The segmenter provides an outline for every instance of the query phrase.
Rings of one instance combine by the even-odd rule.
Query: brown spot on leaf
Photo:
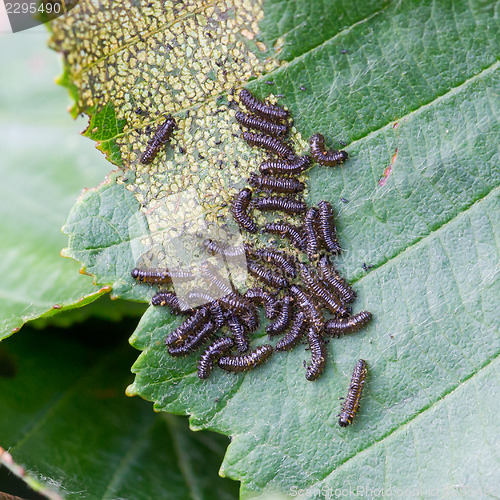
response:
[[[378,182],[379,186],[383,187],[386,183],[390,174],[391,174],[393,165],[394,165],[397,158],[398,152],[398,148],[396,148],[395,152],[392,158],[391,162],[388,167],[384,170],[384,174],[383,175]]]

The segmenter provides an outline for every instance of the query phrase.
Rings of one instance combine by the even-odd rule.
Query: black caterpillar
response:
[[[242,125],[248,128],[258,130],[272,136],[285,136],[288,131],[288,126],[282,124],[271,122],[262,118],[244,113],[240,111],[235,114],[236,120]]]
[[[239,311],[243,312],[247,311],[250,307],[250,303],[242,296],[239,293],[235,292],[231,294],[220,298],[218,300],[226,309]]]
[[[302,235],[302,228],[293,225],[288,223],[282,222],[276,223],[267,223],[262,231],[288,238],[296,248],[300,250],[305,250],[306,242]]]
[[[190,334],[184,342],[180,343],[178,342],[173,348],[172,346],[168,347],[168,353],[172,356],[177,357],[182,356],[186,356],[195,351],[204,344],[215,331],[216,329],[216,325],[213,321],[209,320],[205,323],[201,324],[199,328]]]
[[[234,342],[231,338],[223,337],[216,340],[203,351],[198,364],[198,377],[201,379],[207,379],[210,375],[213,369],[214,364],[219,358],[223,354],[230,351],[234,345]]]
[[[231,314],[228,317],[228,326],[232,334],[238,351],[243,352],[248,351],[249,347],[249,340],[243,324],[235,315]]]
[[[250,304],[249,304],[247,309],[240,313],[240,318],[244,323],[246,328],[249,333],[255,332],[260,326],[260,322],[258,314],[257,309]]]
[[[164,123],[159,126],[152,139],[148,143],[146,149],[139,160],[143,164],[148,164],[152,162],[156,157],[158,153],[161,148],[170,138],[173,131],[177,126],[175,119],[170,115],[168,115]]]
[[[287,119],[289,115],[288,111],[281,107],[276,105],[268,104],[264,103],[256,98],[246,89],[242,89],[239,94],[240,100],[245,107],[251,112],[272,121],[282,121]]]
[[[292,149],[287,145],[278,139],[268,135],[262,134],[255,134],[248,132],[243,132],[241,136],[250,146],[258,147],[276,155],[293,160],[296,158]]]
[[[203,241],[203,246],[207,252],[213,255],[220,255],[228,259],[232,259],[237,258],[244,257],[246,252],[246,246],[244,245],[230,246],[226,243],[210,239]]]
[[[188,305],[180,300],[178,296],[174,293],[169,291],[159,291],[152,297],[151,304],[155,306],[167,306],[176,314],[178,314],[189,309]]]
[[[308,324],[306,320],[305,314],[301,311],[296,311],[292,320],[292,325],[289,331],[276,345],[275,349],[278,351],[284,351],[292,349],[300,342],[303,337],[305,333],[305,329]]]
[[[265,175],[258,175],[255,173],[251,173],[249,180],[249,184],[254,188],[280,193],[293,194],[301,192],[305,189],[305,184],[300,181],[293,178],[282,178]]]
[[[131,276],[139,282],[154,284],[169,284],[175,281],[179,283],[191,281],[195,278],[190,271],[161,269],[144,269],[134,268],[131,273]]]
[[[271,323],[266,327],[266,331],[269,336],[277,335],[285,331],[289,327],[292,312],[291,309],[291,296],[287,295],[281,300],[281,308],[279,313],[275,321]]]
[[[362,311],[350,317],[328,320],[325,325],[325,331],[328,335],[337,336],[354,333],[369,323],[372,317],[371,313],[367,311]]]
[[[342,150],[340,151],[334,150],[326,151],[324,142],[325,142],[324,136],[320,134],[314,134],[310,139],[310,143],[311,153],[313,157],[320,165],[331,166],[335,165],[340,164],[346,161],[348,157],[348,153]]]
[[[306,371],[306,379],[310,381],[314,381],[323,373],[326,363],[326,346],[322,336],[313,326],[310,326],[306,333],[309,346],[311,353],[311,362]]]
[[[330,203],[321,200],[318,204],[319,217],[318,226],[322,241],[329,252],[336,254],[340,252],[340,247],[337,240],[333,211]]]
[[[262,162],[259,168],[261,173],[268,174],[296,175],[308,169],[311,165],[311,157],[307,155],[296,157],[296,158],[287,162],[285,161],[274,161],[276,160]]]
[[[272,295],[261,288],[253,288],[248,290],[245,294],[245,298],[246,298],[255,302],[259,302],[263,303],[265,310],[265,314],[266,318],[271,319],[275,317],[277,313],[277,306],[276,301]]]
[[[252,208],[262,211],[281,211],[290,214],[300,214],[306,211],[306,203],[289,197],[269,196],[267,197],[257,198],[252,201]]]
[[[281,275],[266,268],[260,265],[252,260],[248,260],[247,265],[248,272],[263,282],[271,287],[280,289],[288,286],[288,282],[286,278]]]
[[[300,308],[304,313],[314,329],[318,333],[323,331],[325,322],[322,314],[316,301],[305,292],[300,286],[292,285],[290,291],[296,300]]]
[[[348,316],[348,312],[340,299],[329,291],[327,287],[322,284],[315,276],[313,276],[309,268],[303,264],[299,264],[300,275],[304,284],[314,297],[322,302],[322,304],[328,308],[332,313],[337,314],[343,317]]]
[[[223,369],[230,372],[240,372],[247,371],[264,362],[267,361],[272,354],[273,350],[271,345],[266,344],[256,348],[256,349],[245,354],[224,356],[219,358],[218,365]]]
[[[226,314],[222,308],[221,304],[217,301],[213,301],[208,304],[208,306],[212,319],[215,323],[218,329],[219,329],[225,324]]]
[[[205,324],[209,318],[209,312],[206,306],[198,309],[170,334],[167,337],[165,341],[166,345],[172,347],[181,345],[189,336],[194,331],[202,324]]]
[[[339,424],[341,427],[345,427],[352,423],[356,413],[359,409],[359,402],[367,371],[366,361],[360,359],[355,366],[352,376],[347,396],[343,404],[341,412],[339,416]]]
[[[246,188],[240,191],[236,196],[233,201],[231,209],[234,218],[238,225],[242,228],[246,230],[251,233],[257,233],[257,226],[255,222],[251,219],[247,212],[252,197],[252,193],[250,189]]]
[[[307,210],[304,221],[304,227],[306,239],[306,252],[310,261],[314,260],[318,255],[318,244],[315,226],[318,220],[319,213],[317,209],[312,207]]]
[[[350,303],[354,301],[356,297],[356,294],[352,288],[345,282],[331,265],[326,256],[323,256],[318,263],[319,274],[324,282],[331,287],[332,291],[345,303]]]
[[[297,276],[296,263],[295,259],[284,252],[265,248],[261,249],[256,249],[252,254],[263,260],[280,268],[285,275],[294,278]]]

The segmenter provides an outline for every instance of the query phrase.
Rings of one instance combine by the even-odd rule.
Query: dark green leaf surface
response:
[[[374,17],[380,15],[392,2],[388,0],[378,0],[367,2],[363,0],[356,0],[348,3],[324,0],[320,1],[300,2],[269,0],[264,0],[263,5],[266,14],[260,25],[262,30],[260,36],[266,43],[275,48],[279,57],[285,60],[291,60],[311,50],[336,36],[341,36],[358,24],[362,24]],[[338,49],[347,51],[348,47]]]
[[[149,404],[137,398],[127,398],[123,392],[130,377],[128,370],[134,355],[122,336],[119,344],[103,349],[102,345],[86,345],[54,331],[39,332],[29,329],[1,344],[0,351],[0,366],[12,369],[0,371],[0,446],[8,450],[16,462],[25,468],[28,482],[58,492],[65,498],[204,499],[234,499],[237,493],[237,484],[217,477],[217,473],[227,442],[225,438],[207,432],[192,433],[183,418],[153,413]],[[116,336],[109,324],[105,324],[106,336]]]
[[[0,64],[3,69],[0,85],[0,135],[2,139],[0,170],[2,180],[0,184],[0,209],[2,216],[0,223],[0,295],[0,339],[19,329],[26,321],[53,314],[64,309],[83,305],[103,293],[88,277],[79,275],[77,263],[60,257],[59,253],[65,244],[65,237],[59,230],[82,187],[96,185],[110,168],[99,153],[93,150],[90,143],[76,134],[82,123],[72,124],[64,110],[68,100],[63,90],[53,85],[53,79],[59,70],[57,58],[45,48],[46,33],[42,30],[39,34],[33,33],[2,37],[0,41]]]
[[[498,396],[499,310],[498,262],[500,173],[498,166],[498,44],[495,4],[488,2],[455,2],[451,4],[424,2],[387,2],[365,6],[361,14],[336,2],[266,2],[261,37],[283,48],[279,55],[286,60],[279,69],[251,83],[251,89],[264,96],[271,88],[264,81],[274,81],[273,92],[282,93],[303,138],[322,131],[332,147],[338,139],[348,142],[349,161],[340,169],[313,168],[309,180],[311,202],[328,199],[337,211],[339,236],[345,252],[337,264],[359,293],[354,309],[373,311],[374,323],[357,335],[329,342],[330,362],[323,377],[315,383],[305,381],[302,361],[310,358],[303,346],[288,354],[275,353],[269,363],[248,375],[234,377],[217,371],[206,383],[197,379],[195,357],[184,361],[169,357],[162,342],[178,321],[162,310],[148,309],[130,342],[143,352],[132,368],[137,378],[127,391],[155,402],[155,409],[191,415],[191,426],[215,430],[233,436],[222,469],[225,475],[242,480],[244,497],[279,491],[293,495],[300,488],[313,488],[303,493],[305,498],[324,498],[316,489],[346,487],[417,488],[403,497],[428,497],[425,488],[436,489],[438,496],[485,497],[495,485],[500,431],[495,404],[483,405],[483,390],[489,401]],[[128,220],[139,210],[139,202],[122,186],[111,181],[84,195],[73,209],[65,229],[70,236],[69,253],[119,295],[137,300],[150,298],[151,289],[133,284],[128,272],[133,266]],[[360,412],[352,428],[342,429],[337,425],[338,397],[345,395],[354,363],[359,358],[367,359],[369,374]],[[330,22],[329,14],[340,19],[338,24]],[[363,271],[363,263],[374,267]]]

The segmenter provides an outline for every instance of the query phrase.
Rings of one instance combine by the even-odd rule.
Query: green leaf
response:
[[[94,113],[91,113],[92,116],[87,129],[81,134],[91,139],[99,142],[99,149],[108,156],[109,161],[117,165],[121,165],[122,161],[118,147],[113,139],[116,135],[121,134],[126,123],[125,119],[117,120],[115,111],[112,103],[107,103],[102,109]]]
[[[0,91],[0,134],[2,138],[2,160],[0,164],[0,209],[2,216],[0,223],[0,273],[2,277],[0,288],[0,340],[20,328],[25,322],[42,316],[46,317],[69,308],[79,307],[95,299],[105,291],[94,285],[90,277],[80,275],[76,263],[60,257],[59,252],[66,242],[60,228],[82,187],[96,185],[109,168],[99,154],[89,147],[91,143],[75,135],[81,124],[71,124],[64,110],[67,100],[63,92],[55,87],[51,81],[58,70],[57,59],[43,46],[46,35],[43,33],[0,38],[0,62],[3,69]]]
[[[237,492],[237,484],[217,477],[217,473],[228,439],[206,432],[192,433],[184,418],[152,412],[149,404],[137,398],[129,399],[122,393],[130,378],[128,370],[134,355],[122,334],[123,322],[114,327],[106,321],[101,327],[89,324],[80,329],[80,335],[87,338],[87,343],[68,338],[67,333],[51,330],[40,333],[28,328],[21,334],[3,342],[0,348],[0,446],[9,452],[10,458],[0,451],[0,458],[33,487],[53,499],[58,494],[66,498],[112,498],[233,499]],[[93,341],[89,343],[87,329],[93,326]],[[10,462],[9,458],[22,465],[23,471]],[[102,345],[101,339],[107,337],[108,347]],[[109,346],[110,335],[115,341]]]
[[[499,204],[498,134],[499,48],[494,3],[461,1],[445,4],[426,2],[356,2],[348,8],[337,2],[266,2],[261,16],[259,2],[252,2],[262,30],[252,41],[274,47],[280,60],[256,68],[249,88],[258,95],[281,94],[294,119],[297,145],[315,132],[324,133],[331,148],[339,139],[348,143],[349,161],[340,169],[313,168],[310,172],[308,202],[329,199],[338,213],[338,230],[344,252],[336,264],[358,292],[355,310],[372,310],[375,321],[358,335],[329,342],[329,364],[320,381],[307,383],[301,361],[310,357],[302,345],[291,353],[275,353],[266,365],[246,375],[230,376],[217,370],[207,382],[196,377],[196,356],[181,361],[167,356],[163,339],[180,321],[162,310],[149,308],[131,339],[132,345],[143,351],[132,368],[137,377],[127,391],[154,402],[155,409],[189,415],[192,428],[214,430],[233,437],[222,468],[223,474],[241,480],[243,497],[275,493],[295,494],[301,488],[305,498],[322,498],[316,489],[346,487],[413,488],[405,497],[426,497],[423,487],[438,491],[437,496],[468,497],[460,484],[484,496],[495,484],[496,445],[500,432],[495,405],[483,405],[480,391],[487,387],[488,399],[499,393],[495,377],[500,349],[498,333],[498,258]],[[141,4],[133,10],[139,20],[131,32],[118,32],[119,51],[109,40],[95,53],[78,51],[84,29],[73,33],[73,25],[86,26],[84,15],[54,30],[54,46],[67,52],[67,70],[79,91],[77,109],[90,110],[97,100],[90,82],[104,82],[102,60],[108,73],[120,69],[131,53],[136,53],[143,82],[137,74],[137,63],[108,86],[98,88],[113,103],[116,118],[128,120],[116,143],[120,143],[126,174],[84,194],[72,211],[64,230],[70,235],[68,254],[83,263],[100,284],[111,285],[118,296],[136,300],[150,299],[151,289],[133,283],[129,274],[136,261],[133,242],[157,231],[158,221],[149,217],[157,205],[193,186],[209,219],[214,212],[227,216],[227,209],[216,209],[241,187],[260,158],[229,134],[232,111],[227,110],[224,84],[207,91],[209,56],[199,57],[194,39],[209,45],[197,23],[220,20],[220,12],[210,6],[182,14],[180,23],[169,25],[169,13],[157,13],[154,27],[143,29],[150,12]],[[172,146],[149,168],[138,165],[137,159],[147,141],[133,132],[159,120],[141,115],[144,107],[150,114],[173,112],[180,122]],[[369,372],[361,409],[353,426],[343,430],[337,425],[338,397],[345,396],[354,363],[359,357],[367,360]],[[175,40],[177,50],[164,52],[166,63],[159,77],[154,56],[167,41]],[[138,100],[124,101],[125,89],[143,98],[146,105],[134,115]],[[241,76],[240,65],[235,61],[224,68]],[[221,156],[224,162],[224,175],[216,174]],[[188,150],[188,161],[178,150],[179,145]],[[235,174],[232,158],[242,159]],[[181,72],[189,60],[194,72]]]

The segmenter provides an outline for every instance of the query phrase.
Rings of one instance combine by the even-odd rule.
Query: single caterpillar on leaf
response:
[[[367,368],[366,361],[360,359],[355,366],[352,376],[347,396],[343,404],[341,412],[339,416],[339,424],[341,427],[345,427],[352,423],[356,413],[359,409],[359,403],[367,372]]]

